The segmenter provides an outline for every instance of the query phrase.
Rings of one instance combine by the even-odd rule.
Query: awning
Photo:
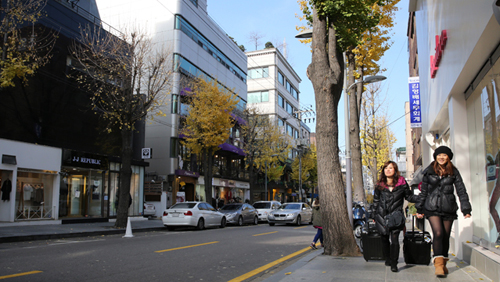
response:
[[[224,143],[218,146],[218,147],[225,151],[227,151],[235,153],[240,155],[245,156],[245,154],[243,150],[233,145],[226,143]]]

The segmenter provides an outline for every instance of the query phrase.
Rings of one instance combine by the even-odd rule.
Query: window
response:
[[[298,135],[299,135],[297,130],[294,130],[294,139],[298,139],[299,138]]]
[[[286,88],[289,93],[292,93],[292,87],[289,81],[287,79],[286,84]]]
[[[290,92],[295,99],[298,99],[298,93],[296,89],[294,87],[290,86]]]
[[[173,158],[177,158],[179,154],[179,138],[175,137],[171,137],[170,144],[170,157]]]
[[[281,108],[285,108],[285,99],[280,95],[282,94],[278,95],[278,104]]]
[[[248,93],[247,97],[248,99],[248,103],[253,103],[268,102],[269,100],[269,92],[267,91],[263,91],[261,92],[256,92]]]
[[[284,126],[285,124],[285,123],[282,119],[278,119],[278,126]]]
[[[179,112],[179,95],[173,94],[172,95],[172,104],[171,113],[174,114],[178,114]]]
[[[286,110],[289,114],[293,115],[294,113],[294,109],[292,105],[290,103],[286,102]]]
[[[198,0],[189,0],[197,7],[198,7]]]
[[[293,127],[291,125],[287,124],[287,130],[286,130],[288,135],[292,137],[293,137]]]
[[[278,71],[278,80],[280,84],[285,85],[284,83],[285,79],[282,73]]]
[[[269,76],[269,72],[268,67],[263,67],[265,68],[257,68],[248,70],[248,76],[247,74],[248,79],[255,79],[262,78],[266,78]]]

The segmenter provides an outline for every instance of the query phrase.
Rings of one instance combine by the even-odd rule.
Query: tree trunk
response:
[[[312,61],[307,70],[307,74],[313,85],[316,99],[317,121],[316,131],[317,135],[317,146],[318,182],[322,213],[325,242],[324,254],[339,256],[359,256],[360,252],[355,240],[350,222],[348,217],[346,201],[339,157],[338,136],[338,105],[342,91],[344,65],[341,52],[337,47],[335,28],[332,24],[327,28],[326,18],[318,18],[315,8],[313,10]]]
[[[205,186],[205,190],[206,202],[211,204],[212,202],[212,181],[213,169],[212,171],[213,165],[213,156],[210,151],[205,150],[203,153],[204,178]]]
[[[126,228],[127,224],[129,204],[130,194],[130,187],[132,171],[131,167],[132,153],[132,143],[131,145],[132,135],[133,131],[123,126],[121,131],[122,145],[121,164],[119,182],[118,206],[117,215],[117,219],[114,226],[116,228]]]
[[[351,149],[352,184],[353,198],[353,202],[365,202],[365,195],[363,181],[363,177],[361,153],[360,131],[359,120],[359,114],[358,101],[356,93],[356,87],[352,86],[350,90],[349,97],[349,134]],[[348,58],[349,68],[349,73],[348,75],[349,79],[348,86],[353,85],[355,82],[354,72],[355,64],[355,56],[352,49],[346,52]]]
[[[249,201],[253,204],[253,196],[255,192],[256,187],[256,183],[254,180],[254,165],[253,167],[254,158],[252,157],[251,156],[248,160],[250,164],[249,167],[249,175],[250,193],[250,197]]]

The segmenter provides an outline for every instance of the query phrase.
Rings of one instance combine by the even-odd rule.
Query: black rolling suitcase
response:
[[[362,233],[361,242],[364,259],[367,261],[370,260],[386,260],[382,250],[382,241],[380,235],[375,226],[373,219],[369,219],[365,225]]]
[[[414,217],[412,217],[412,231],[407,231],[404,237],[403,243],[403,247],[404,259],[406,264],[411,264],[428,265],[431,260],[431,246],[432,242],[430,233],[425,231],[425,223],[424,225],[424,229],[422,232],[414,230]]]

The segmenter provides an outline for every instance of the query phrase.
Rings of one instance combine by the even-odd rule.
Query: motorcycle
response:
[[[365,227],[367,216],[366,211],[364,207],[363,203],[353,203],[353,226],[354,234],[357,238],[361,238],[361,237],[364,225]]]

